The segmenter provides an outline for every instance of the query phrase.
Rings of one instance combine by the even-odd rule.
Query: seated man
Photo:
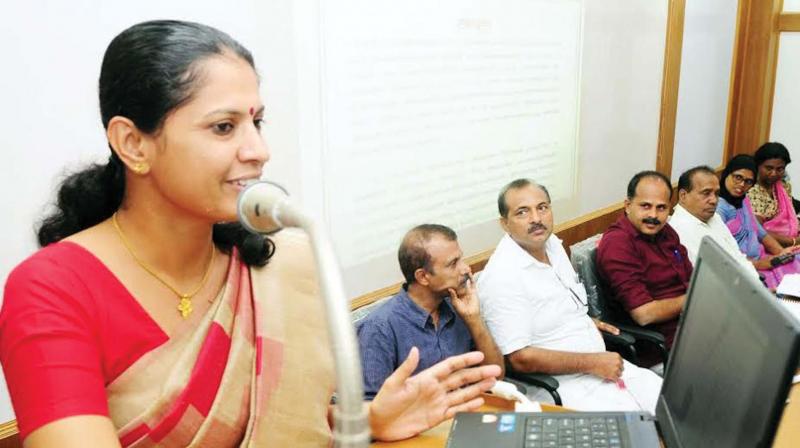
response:
[[[680,242],[678,235],[667,222],[672,191],[669,179],[662,174],[654,171],[644,171],[635,175],[628,185],[625,212],[604,234],[598,245],[597,260],[598,272],[610,287],[612,293],[637,324],[650,327],[664,335],[667,347],[671,349],[692,271],[692,265],[685,247]],[[655,364],[659,361],[654,350],[641,352],[642,362]]]
[[[545,188],[527,179],[518,179],[504,187],[498,198],[501,225],[506,232],[478,280],[478,289],[488,327],[511,367],[520,372],[538,372],[556,375],[560,385],[559,390],[564,406],[580,410],[643,410],[653,413],[662,381],[655,373],[624,361],[619,354],[607,352],[599,330],[617,334],[616,327],[589,318],[585,291],[570,263],[561,242],[553,233],[553,219],[549,195]],[[546,401],[549,396],[541,390],[536,399]]]
[[[681,244],[686,248],[689,259],[693,264],[697,256],[702,238],[707,235],[716,241],[724,250],[756,278],[760,277],[754,266],[740,250],[738,244],[722,219],[716,212],[720,191],[720,183],[713,169],[707,166],[698,166],[688,170],[681,175],[678,182],[678,203],[675,207],[672,215],[669,219],[669,224],[679,235]]]
[[[455,232],[446,226],[433,224],[423,224],[412,229],[405,235],[398,252],[399,263],[406,282],[401,291],[356,324],[363,372],[365,396],[372,400],[385,381],[404,360],[414,346],[419,349],[419,362],[415,374],[451,356],[477,350],[484,353],[484,364],[497,364],[503,369],[503,359],[481,316],[480,305],[473,283],[470,267],[464,262]]]

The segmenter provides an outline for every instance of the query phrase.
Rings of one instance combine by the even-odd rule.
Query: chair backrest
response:
[[[384,303],[389,300],[393,296],[388,296],[377,300],[369,304],[356,309],[351,312],[351,320],[354,326],[356,324],[361,320],[364,319],[368,314]]]
[[[596,259],[597,245],[603,234],[598,234],[570,246],[570,259],[574,269],[583,283],[586,290],[589,310],[588,314],[593,317],[600,318],[607,318],[611,310],[609,306],[609,297],[596,269]]]

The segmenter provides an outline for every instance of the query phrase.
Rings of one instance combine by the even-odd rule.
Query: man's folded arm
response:
[[[621,376],[622,368],[622,360],[619,354],[607,352],[593,353],[578,353],[558,351],[528,346],[514,352],[508,355],[509,362],[515,371],[543,373],[552,375],[582,373],[591,374],[602,378],[615,380]]]
[[[686,296],[685,294],[680,296],[665,299],[653,300],[630,311],[630,315],[636,323],[642,326],[671,320],[675,318],[681,313]]]

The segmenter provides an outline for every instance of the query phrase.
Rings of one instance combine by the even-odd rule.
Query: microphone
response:
[[[262,234],[273,233],[285,227],[302,228],[309,236],[314,253],[322,293],[326,310],[327,324],[335,362],[337,378],[337,403],[334,409],[334,446],[339,447],[367,448],[370,441],[370,429],[368,423],[367,407],[363,405],[362,373],[355,333],[350,317],[349,309],[337,260],[324,228],[291,203],[287,190],[278,184],[268,181],[260,181],[250,185],[241,192],[238,201],[238,217],[243,226],[251,232]]]
[[[253,233],[268,234],[273,233],[285,227],[302,227],[303,213],[291,204],[288,193],[281,185],[268,181],[259,181],[248,186],[240,193],[238,204],[238,214],[240,221],[245,228]]]

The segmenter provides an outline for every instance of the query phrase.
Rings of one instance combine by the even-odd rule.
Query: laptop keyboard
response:
[[[589,418],[576,416],[562,417],[542,417],[532,416],[526,420],[524,448],[618,448],[623,447],[620,434],[620,422],[618,418],[612,417],[593,417]]]

